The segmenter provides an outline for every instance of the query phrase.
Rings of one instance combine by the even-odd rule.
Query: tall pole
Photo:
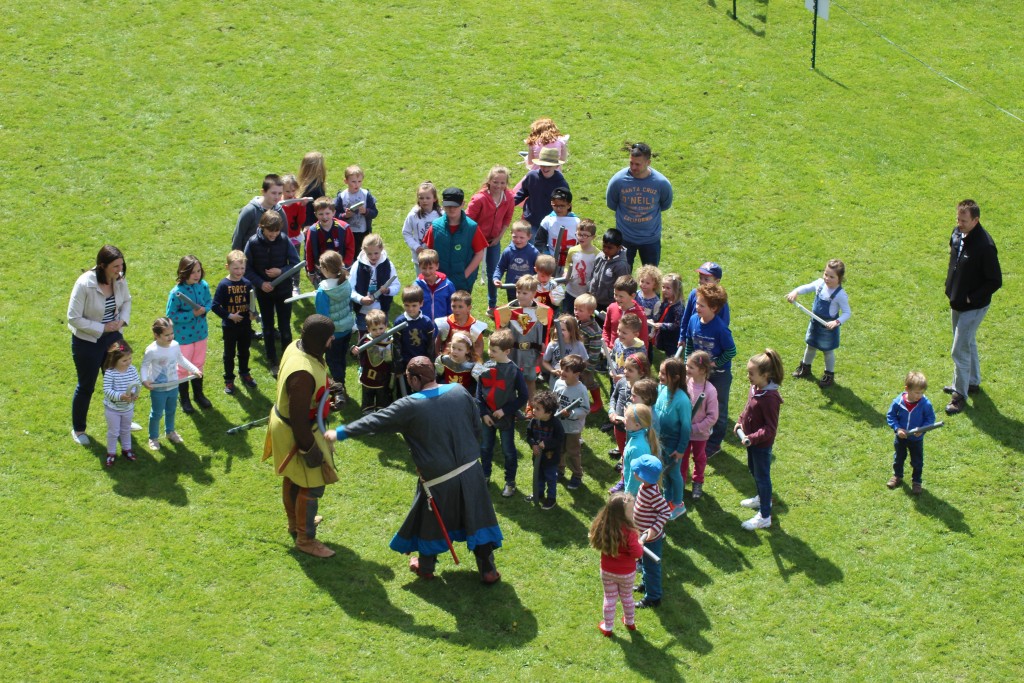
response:
[[[737,13],[737,0],[733,0],[733,18],[734,20],[738,20]]]
[[[812,56],[811,67],[814,71],[816,63],[816,36],[818,17],[818,4],[819,0],[814,0],[813,17],[812,40]]]

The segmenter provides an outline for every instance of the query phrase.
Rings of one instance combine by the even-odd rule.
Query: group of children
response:
[[[405,364],[417,355],[434,358],[440,383],[459,383],[476,396],[484,428],[479,455],[488,480],[499,436],[503,454],[503,497],[517,494],[516,420],[526,421],[525,437],[533,456],[533,482],[526,499],[546,510],[555,508],[560,477],[570,491],[583,485],[582,435],[587,415],[604,408],[598,375],[607,371],[611,389],[606,414],[617,446],[609,452],[622,475],[590,529],[591,545],[600,550],[605,599],[601,632],[611,636],[617,599],[623,603],[625,626],[634,630],[634,608],[657,607],[662,599],[660,556],[666,522],[685,514],[684,487],[690,480],[692,500],[703,497],[706,465],[731,429],[744,446],[757,493],[739,504],[756,512],[742,527],[751,530],[772,526],[771,462],[781,403],[782,361],[772,348],[752,357],[745,366],[751,390],[737,422],[731,425],[728,414],[735,346],[721,265],[709,261],[697,268],[698,282],[684,302],[681,277],[646,264],[631,274],[619,230],[605,230],[597,250],[595,223],[572,213],[572,193],[557,169],[567,156],[566,137],[548,120],[528,138],[530,170],[516,189],[516,200],[530,209],[511,228],[511,240],[487,272],[494,329],[483,348],[488,323],[471,316],[472,296],[439,270],[443,260],[432,246],[431,230],[445,213],[433,183],[423,182],[401,232],[417,269],[414,282],[403,288],[381,237],[371,230],[378,209],[357,165],[345,169],[346,188],[332,200],[325,195],[325,165],[319,152],[305,155],[298,177],[267,175],[259,197],[243,209],[223,277],[212,296],[199,259],[183,256],[163,315],[152,324],[154,340],[146,349],[140,374],[132,365],[132,349],[123,341],[111,346],[104,368],[104,401],[108,423],[108,466],[114,465],[118,438],[125,458],[134,461],[129,425],[143,385],[151,390],[149,448],[158,450],[160,420],[171,443],[183,442],[174,427],[177,404],[187,413],[212,407],[203,386],[210,309],[221,318],[225,394],[236,394],[235,356],[242,385],[257,388],[249,367],[254,321],[261,320],[267,362],[276,377],[279,339],[282,350],[291,342],[291,306],[297,299],[313,297],[316,311],[331,318],[337,331],[326,355],[335,409],[347,402],[346,374],[349,355],[358,359],[363,413],[379,410],[408,391],[402,380]],[[816,351],[825,353],[822,389],[833,385],[840,326],[850,318],[843,261],[832,259],[818,280],[795,288],[785,297],[794,304],[799,294],[814,293],[804,355],[792,377],[809,377]],[[923,375],[910,372],[886,419],[895,432],[892,489],[902,484],[905,458],[911,456],[913,493],[921,493],[922,429],[935,423]],[[506,191],[508,169],[495,167],[483,186],[494,198]],[[304,268],[314,292],[301,295],[298,270]],[[401,297],[403,312],[388,323],[393,298]],[[506,288],[508,302],[498,307],[492,292]],[[654,379],[651,364],[659,351],[663,356]],[[643,579],[633,587],[638,560]],[[634,605],[634,589],[644,596]]]

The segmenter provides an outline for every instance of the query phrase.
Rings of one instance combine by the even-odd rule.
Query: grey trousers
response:
[[[960,312],[951,309],[951,318],[953,334],[953,340],[951,355],[954,364],[953,383],[956,392],[962,396],[967,397],[969,385],[977,385],[981,383],[980,366],[976,340],[976,333],[988,310],[987,306],[983,308]]]

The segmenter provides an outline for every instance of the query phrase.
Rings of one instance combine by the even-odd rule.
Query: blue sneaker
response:
[[[670,513],[669,520],[674,520],[686,514],[686,509],[685,504],[681,503],[674,507]]]

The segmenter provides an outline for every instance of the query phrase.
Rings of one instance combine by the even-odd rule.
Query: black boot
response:
[[[212,404],[204,394],[203,389],[203,378],[200,377],[192,380],[191,382],[196,402],[203,410],[208,409],[212,407]]]
[[[806,364],[801,361],[799,364],[797,369],[792,373],[792,377],[796,378],[811,377],[811,366],[808,364]]]
[[[189,394],[189,382],[182,382],[179,386],[179,399],[181,407],[184,413],[191,414],[196,411],[191,402]]]

